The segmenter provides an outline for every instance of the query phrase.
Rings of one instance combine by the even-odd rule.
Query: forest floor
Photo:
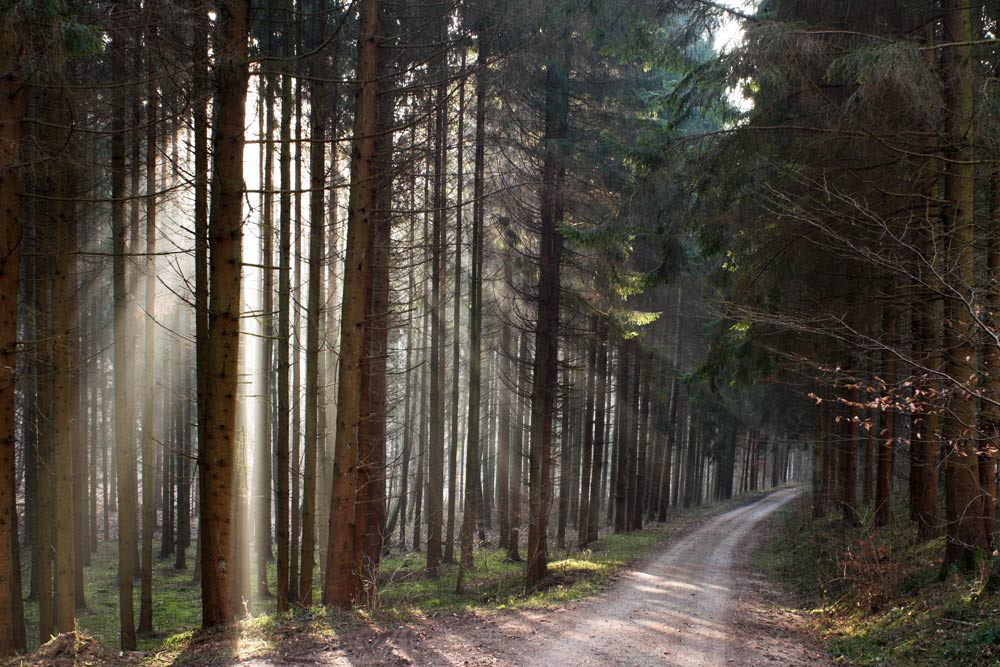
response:
[[[262,615],[240,623],[239,630],[219,633],[185,633],[175,636],[154,651],[119,654],[89,640],[75,644],[47,645],[19,664],[34,666],[64,664],[168,666],[289,667],[314,664],[331,667],[540,665],[715,667],[730,665],[745,667],[822,667],[829,663],[801,615],[789,609],[787,594],[764,579],[753,567],[752,554],[758,549],[776,512],[798,498],[799,490],[787,488],[734,508],[692,515],[665,540],[662,533],[654,551],[641,561],[610,571],[599,595],[551,597],[543,604],[501,604],[459,607],[445,603],[422,613],[389,612],[330,614],[318,610],[284,618]],[[550,590],[565,587],[565,566],[552,573]]]
[[[770,525],[772,535],[754,557],[754,567],[795,594],[800,605],[810,610],[806,616],[813,631],[824,638],[836,663],[866,667],[1000,667],[1000,593],[983,591],[984,569],[965,577],[953,572],[941,580],[941,559],[945,549],[944,536],[917,543],[905,498],[901,493],[893,509],[893,522],[885,528],[874,527],[872,505],[861,507],[859,527],[845,527],[836,511],[821,519],[812,518],[810,509],[804,502],[788,506]]]

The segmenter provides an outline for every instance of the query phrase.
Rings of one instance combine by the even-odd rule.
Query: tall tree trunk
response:
[[[413,372],[413,352],[416,337],[414,324],[412,316],[406,323],[406,339],[404,416],[402,426],[402,454],[399,498],[400,508],[400,534],[399,541],[401,548],[406,549],[406,530],[409,501],[409,471],[413,447],[413,423],[416,419],[413,407],[416,393],[414,376],[419,379],[421,375]],[[408,248],[415,249],[416,222],[416,177],[415,152],[415,139],[416,125],[411,123],[409,134],[409,146],[411,165],[408,181],[408,195],[409,219]],[[409,302],[413,304],[417,300],[415,270],[409,272],[407,293]]]
[[[262,122],[264,129],[262,143],[263,189],[261,219],[262,266],[261,291],[260,383],[255,461],[255,495],[258,507],[256,514],[255,541],[257,561],[256,587],[258,596],[265,597],[270,596],[267,580],[267,563],[272,559],[271,540],[272,439],[272,422],[271,403],[273,372],[274,333],[273,320],[273,243],[274,239],[273,220],[273,184],[274,76],[265,76],[261,78],[263,114]]]
[[[457,199],[455,228],[454,293],[452,323],[452,387],[450,411],[450,435],[447,521],[444,558],[445,562],[454,562],[454,534],[457,493],[457,463],[460,444],[459,431],[460,393],[460,350],[462,275],[462,242],[464,203],[463,199],[464,173],[464,127],[466,71],[466,53],[463,48],[461,55],[459,93],[458,125],[456,138],[457,146]]]
[[[304,454],[302,498],[302,520],[301,561],[298,584],[298,603],[305,607],[311,606],[315,553],[315,529],[317,466],[317,456],[321,435],[318,429],[320,388],[320,328],[325,221],[324,211],[325,171],[325,85],[318,77],[323,75],[314,59],[310,64],[310,130],[309,155],[310,163],[309,218],[310,222],[309,241],[305,387]],[[320,2],[314,20],[315,38],[320,45],[324,39],[326,17],[325,2]]]
[[[357,595],[374,590],[382,555],[386,517],[387,373],[389,340],[391,236],[393,181],[393,135],[395,100],[393,69],[394,51],[388,45],[395,40],[397,20],[394,14],[395,8],[385,8],[381,24],[379,64],[381,87],[377,97],[377,116],[374,167],[375,189],[365,289],[366,331],[363,355],[361,385],[361,421],[359,443],[358,502],[356,512],[355,536],[357,546],[355,567],[361,574]]]
[[[629,396],[630,383],[629,378],[629,349],[624,343],[620,348],[618,363],[618,374],[616,382],[616,420],[614,492],[614,505],[613,524],[615,533],[624,533],[627,528],[628,472],[628,452],[629,446],[628,439],[629,429],[628,420],[630,403]]]
[[[520,561],[519,548],[520,527],[522,515],[523,465],[524,461],[525,407],[527,402],[524,397],[529,391],[530,376],[528,372],[528,335],[521,331],[519,349],[516,363],[518,368],[518,389],[516,393],[517,408],[514,423],[515,428],[512,449],[512,463],[510,475],[510,536],[507,547],[507,559],[513,561]]]
[[[647,510],[648,495],[647,472],[647,464],[650,403],[649,372],[641,373],[641,383],[639,395],[642,401],[639,414],[638,431],[637,471],[636,488],[636,503],[633,516],[634,520],[633,529],[638,530],[642,529]]]
[[[857,469],[859,430],[859,423],[854,419],[856,408],[847,407],[842,417],[842,440],[840,444],[838,461],[839,479],[839,502],[843,519],[846,525],[856,526],[860,517],[857,508]],[[845,401],[849,406],[859,404],[860,389],[854,388],[845,390]]]
[[[39,342],[36,348],[38,377],[37,382],[37,447],[37,501],[36,536],[32,543],[33,549],[39,553],[32,559],[32,567],[37,569],[37,595],[39,619],[39,643],[46,643],[54,632],[52,539],[53,505],[53,462],[54,430],[51,417],[53,393],[51,326],[51,309],[50,292],[52,267],[51,263],[46,263],[36,270],[36,330]],[[39,211],[45,211],[45,207],[39,207]]]
[[[593,468],[595,464],[595,410],[596,404],[595,393],[598,344],[599,316],[595,314],[591,319],[591,329],[589,337],[585,371],[586,375],[585,386],[585,406],[581,425],[583,432],[583,445],[580,482],[580,498],[577,519],[577,548],[584,549],[589,541],[588,535],[591,512],[597,513],[598,507],[590,507],[591,488],[595,481]]]
[[[145,200],[146,216],[145,279],[144,360],[142,427],[142,520],[140,608],[138,633],[148,635],[153,632],[152,587],[153,561],[153,536],[155,520],[154,480],[155,476],[154,448],[156,444],[154,433],[154,393],[156,304],[155,300],[156,278],[156,217],[157,117],[159,103],[154,59],[150,56],[147,60],[147,94]],[[148,5],[150,24],[147,34],[147,48],[155,38],[154,19],[152,5]]]
[[[607,326],[597,315],[595,319],[596,339],[596,350],[595,369],[596,391],[594,398],[594,411],[592,465],[588,505],[587,542],[598,540],[599,529],[601,481],[603,474],[603,465],[606,439],[605,434],[606,411],[605,406],[607,390],[608,350]],[[591,428],[588,422],[586,427]]]
[[[276,581],[277,609],[279,613],[288,610],[290,601],[290,543],[291,539],[290,494],[290,447],[297,446],[297,442],[290,442],[289,421],[298,417],[291,413],[289,380],[290,362],[289,350],[291,342],[290,327],[291,289],[291,235],[292,217],[291,128],[293,109],[293,76],[287,71],[281,75],[280,103],[281,113],[280,119],[279,188],[279,255],[277,351],[277,436],[275,460],[275,500],[277,563]],[[286,0],[283,26],[282,51],[286,69],[291,67],[294,37],[292,3]]]
[[[556,536],[557,549],[565,549],[565,536],[568,519],[569,503],[569,488],[571,457],[571,451],[569,429],[569,420],[571,400],[571,394],[570,387],[571,381],[568,369],[564,366],[562,370],[560,420],[559,457],[559,491]]]
[[[881,413],[881,427],[878,439],[878,449],[875,504],[875,525],[885,526],[889,524],[891,518],[892,500],[892,480],[895,438],[895,410],[891,400],[889,405]],[[891,349],[895,349],[897,344],[897,311],[895,305],[890,303],[886,305],[883,317],[885,344]],[[883,371],[886,382],[893,388],[896,384],[895,357],[891,351],[884,354]],[[890,286],[895,285],[891,281]]]
[[[446,101],[448,68],[447,63],[447,49],[441,47],[432,68],[435,79],[434,176],[433,185],[431,309],[430,414],[430,438],[428,446],[428,479],[426,507],[428,533],[427,538],[426,566],[428,574],[434,578],[438,575],[442,557],[444,513],[443,499],[444,489],[444,384],[445,369],[443,313],[446,231],[447,112]],[[441,44],[445,44],[447,38],[449,13],[440,9],[438,36]]]
[[[568,71],[564,63],[550,62],[546,68],[545,128],[543,138],[545,153],[541,179],[538,298],[535,338],[534,373],[531,398],[528,553],[525,580],[526,588],[533,588],[541,582],[547,571],[547,527],[551,486],[551,462],[552,426],[558,389],[558,347],[560,304],[560,269],[563,242],[558,226],[562,222],[564,209],[565,149],[563,145],[568,133],[569,99]]]
[[[356,96],[355,105],[347,236],[343,289],[340,362],[338,384],[338,411],[330,518],[329,541],[323,597],[324,605],[350,608],[361,573],[356,571],[356,550],[362,546],[355,543],[354,528],[357,494],[358,438],[361,418],[360,409],[361,366],[365,334],[365,266],[375,205],[376,183],[374,168],[376,148],[379,43],[378,38],[381,9],[379,0],[362,0],[360,7],[360,34],[358,42],[358,78],[361,83]]]
[[[118,545],[118,578],[121,649],[133,650],[137,647],[134,621],[133,580],[136,569],[136,551],[137,545],[136,524],[138,503],[135,472],[135,452],[130,438],[129,413],[130,396],[128,387],[130,372],[127,324],[129,307],[125,279],[125,110],[124,92],[125,68],[124,62],[125,39],[119,31],[112,34],[111,57],[112,80],[118,84],[112,91],[112,133],[111,137],[114,334],[115,459],[117,473]],[[118,3],[114,13],[119,14],[124,8]]]
[[[641,375],[641,361],[638,347],[634,340],[629,342],[632,349],[631,358],[633,369],[630,377],[631,385],[629,392],[627,450],[627,491],[625,524],[628,531],[636,529],[636,515],[639,498],[638,471],[638,458],[640,426]]]
[[[74,194],[69,187],[70,171],[66,156],[54,155],[50,158],[55,161],[53,195],[56,199],[51,206],[51,231],[55,252],[52,280],[52,318],[54,391],[53,402],[54,426],[54,531],[55,573],[54,619],[57,632],[71,632],[75,630],[76,591],[75,586],[75,514],[73,492],[74,462],[73,435],[73,407],[75,403],[72,382],[73,368],[70,311],[70,288],[74,281],[75,221],[70,199]],[[60,101],[53,104],[56,126],[67,126],[68,111]],[[51,145],[53,151],[58,151],[64,139],[56,134]]]
[[[965,299],[971,297],[974,281],[973,229],[974,225],[975,171],[973,148],[974,102],[974,64],[971,44],[971,9],[968,3],[950,0],[945,3],[944,41],[950,44],[946,52],[945,95],[948,144],[945,153],[949,161],[945,164],[943,224],[947,235],[948,279],[964,298],[953,297],[946,302],[947,342],[944,372],[956,384],[947,393],[948,417],[945,422],[944,442],[948,443],[945,461],[945,492],[948,541],[942,569],[944,575],[953,565],[962,570],[971,570],[979,556],[988,546],[981,510],[978,455],[976,449],[976,402],[972,393],[975,354],[971,317]]]
[[[216,21],[219,31],[216,66],[215,117],[212,154],[214,162],[209,230],[210,282],[205,411],[204,441],[199,450],[200,475],[202,622],[205,629],[230,623],[238,616],[232,593],[236,587],[236,535],[234,530],[237,454],[236,425],[239,372],[240,310],[242,259],[243,150],[248,73],[249,2],[245,0],[228,0],[219,5]]]
[[[481,488],[480,443],[482,376],[482,280],[484,216],[485,118],[487,64],[489,43],[481,34],[478,39],[479,52],[477,63],[476,96],[476,138],[474,171],[473,218],[471,252],[469,312],[469,380],[468,420],[466,432],[467,442],[465,454],[465,491],[461,532],[460,566],[456,588],[461,593],[464,573],[473,566],[473,542],[475,525],[481,506],[477,507],[477,501],[482,502],[482,497],[477,497],[476,489]],[[460,119],[459,142],[459,161],[462,161],[462,139],[463,124]],[[460,109],[464,110],[464,89],[460,101]],[[460,250],[457,250],[456,262],[460,264]],[[454,404],[456,410],[458,405],[456,392]],[[457,346],[454,363],[458,363]],[[456,304],[456,321],[459,314]],[[456,483],[451,492],[456,493]],[[463,56],[463,78],[465,61]]]
[[[682,289],[679,284],[676,289],[676,309],[674,325],[674,332],[669,404],[667,409],[666,434],[664,445],[664,453],[660,479],[659,506],[657,510],[657,517],[660,522],[665,522],[669,508],[671,495],[671,474],[672,470],[671,461],[675,438],[677,421],[677,410],[679,401],[680,351],[681,340],[680,335],[681,308],[682,302]]]
[[[0,14],[4,37],[0,46],[0,69],[7,74],[0,80],[0,658],[22,651],[27,647],[20,586],[20,564],[18,548],[15,471],[16,430],[15,379],[17,335],[17,297],[22,249],[21,210],[21,173],[25,107],[24,71],[22,64],[24,27],[15,7],[9,5]]]

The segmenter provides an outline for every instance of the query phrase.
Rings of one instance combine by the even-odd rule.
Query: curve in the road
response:
[[[535,643],[519,663],[526,666],[553,667],[564,665],[595,667],[664,667],[718,667],[726,665],[732,637],[728,614],[736,575],[735,565],[740,561],[739,548],[749,533],[765,519],[799,494],[799,489],[784,489],[773,493],[754,503],[737,508],[719,516],[681,538],[659,556],[639,569],[628,571],[608,594],[561,616],[556,630],[539,638],[541,645]]]

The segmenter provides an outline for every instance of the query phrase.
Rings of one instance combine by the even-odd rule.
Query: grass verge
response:
[[[761,572],[796,592],[827,641],[830,652],[838,663],[861,666],[924,667],[1000,667],[1000,595],[980,593],[981,583],[974,578],[952,577],[945,581],[938,581],[944,538],[915,544],[911,524],[904,519],[894,521],[892,526],[882,530],[871,527],[869,517],[864,517],[861,527],[845,530],[840,521],[831,517],[812,521],[807,505],[797,503],[777,516],[772,539],[755,555],[754,564]],[[896,507],[895,517],[906,517],[906,506]]]

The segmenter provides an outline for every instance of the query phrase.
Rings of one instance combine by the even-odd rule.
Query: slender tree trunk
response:
[[[444,486],[444,381],[445,370],[443,318],[444,264],[446,225],[447,117],[446,99],[448,70],[446,49],[440,48],[432,69],[436,77],[435,102],[433,206],[431,251],[432,280],[431,285],[430,437],[428,445],[428,479],[426,508],[428,533],[427,538],[426,567],[428,574],[433,577],[438,576],[442,557],[444,512],[443,500]],[[442,45],[446,42],[448,29],[448,13],[441,10],[438,35]]]
[[[127,338],[128,302],[125,280],[125,120],[124,92],[121,87],[125,79],[124,52],[124,37],[116,31],[112,36],[111,57],[112,80],[119,84],[112,92],[112,134],[111,139],[114,326],[115,454],[117,474],[118,544],[118,577],[121,649],[133,650],[137,647],[134,621],[133,580],[136,569],[136,547],[137,493],[134,462],[135,452],[130,438],[129,415],[129,350],[130,344]],[[121,13],[122,7],[119,3],[116,7],[116,13]]]
[[[520,561],[519,544],[522,505],[525,417],[525,396],[528,392],[529,378],[527,362],[528,352],[528,342],[527,333],[521,332],[519,350],[516,362],[519,376],[516,397],[517,407],[514,422],[514,437],[512,451],[512,460],[509,495],[510,499],[510,536],[507,547],[507,558],[511,561]]]
[[[640,353],[633,341],[632,346],[631,362],[633,369],[630,379],[632,384],[629,391],[627,453],[627,493],[625,522],[626,530],[632,531],[637,528],[636,514],[639,501],[638,458],[639,453],[641,428],[640,423],[641,379],[642,375]]]
[[[848,525],[857,525],[859,517],[857,509],[857,470],[859,427],[858,422],[854,418],[855,409],[848,407],[842,419],[842,437],[840,447],[838,464],[839,470],[839,501],[844,522]],[[845,398],[848,404],[857,404],[860,394],[858,389],[848,389]]]
[[[560,417],[559,457],[559,490],[557,524],[556,532],[557,548],[561,550],[565,548],[565,538],[569,507],[569,488],[571,457],[571,450],[569,438],[570,388],[570,378],[568,370],[564,366],[562,372],[562,382]]]
[[[154,482],[155,476],[154,450],[155,444],[154,427],[155,417],[153,412],[154,394],[156,304],[155,300],[156,278],[156,199],[157,181],[156,177],[158,93],[153,57],[147,57],[148,92],[146,126],[146,183],[145,205],[146,209],[145,288],[143,407],[141,470],[142,474],[142,519],[140,611],[138,633],[148,635],[153,632],[152,588],[153,556],[153,537],[155,518]],[[155,39],[154,29],[150,27],[147,36],[148,43]],[[147,9],[150,13],[150,25],[153,25],[153,9]]]
[[[260,381],[255,461],[255,495],[258,508],[256,515],[255,542],[257,561],[256,588],[258,597],[270,597],[267,580],[267,563],[272,558],[271,539],[272,437],[271,403],[273,372],[274,331],[273,322],[273,202],[273,186],[274,76],[265,76],[261,78],[263,116],[261,120],[263,127],[262,151],[263,185],[261,220],[262,265],[261,274],[261,300]]]
[[[638,443],[637,459],[636,504],[634,511],[634,530],[642,530],[644,518],[646,516],[648,496],[647,470],[650,401],[649,372],[642,373],[639,395],[642,401],[639,414]]]
[[[618,363],[618,375],[616,383],[616,420],[614,492],[614,533],[624,533],[627,528],[628,468],[628,437],[629,429],[628,425],[629,397],[629,349],[623,344],[620,348]]]
[[[875,512],[875,525],[886,526],[890,523],[892,506],[892,481],[895,439],[895,409],[890,405],[881,412],[881,432],[879,433],[878,464],[876,479]],[[897,344],[897,312],[894,304],[887,304],[883,318],[883,324],[885,336],[885,344],[894,350]],[[886,382],[892,387],[896,384],[895,356],[888,352],[884,356],[883,370]]]
[[[473,566],[473,535],[478,514],[483,508],[476,503],[483,500],[475,492],[481,483],[480,456],[480,441],[482,377],[482,304],[484,208],[485,104],[488,49],[489,43],[480,34],[476,88],[476,136],[474,178],[473,226],[472,231],[469,312],[469,389],[466,456],[465,461],[465,491],[461,532],[460,566],[456,588],[461,593],[464,573]],[[459,163],[463,158],[461,137],[459,143]],[[460,100],[460,108],[464,113],[464,90]],[[456,255],[456,262],[460,263],[460,249]],[[458,363],[458,354],[456,346],[454,361]],[[455,393],[454,410],[459,405]],[[460,138],[464,129],[460,119]],[[459,314],[456,298],[456,322]],[[456,493],[456,483],[451,492]],[[457,419],[453,427],[457,429]],[[465,63],[463,55],[463,74]]]
[[[454,535],[457,488],[457,462],[460,445],[459,431],[460,393],[460,350],[462,275],[462,241],[464,204],[463,200],[464,172],[464,132],[466,65],[466,53],[463,48],[461,56],[459,95],[458,126],[456,139],[457,147],[457,199],[455,228],[454,293],[452,323],[452,390],[450,410],[451,422],[451,440],[449,454],[449,466],[447,522],[444,561],[454,562]]]
[[[416,391],[414,377],[422,377],[413,371],[413,350],[415,343],[414,323],[412,316],[406,323],[406,343],[404,417],[402,427],[402,454],[400,488],[399,495],[400,501],[400,532],[399,543],[402,548],[406,549],[406,536],[407,512],[409,505],[409,471],[412,454],[414,412],[412,408]],[[415,164],[410,168],[408,188],[409,220],[408,247],[415,250],[416,210],[416,169]],[[417,297],[416,290],[415,270],[409,271],[407,296],[409,303],[414,303]],[[409,136],[410,161],[415,160],[415,124],[411,124]]]
[[[596,368],[599,342],[597,338],[600,325],[598,314],[591,317],[591,330],[588,342],[588,348],[585,372],[585,407],[581,425],[583,433],[582,469],[580,477],[580,498],[577,519],[577,547],[582,550],[589,542],[590,512],[597,513],[599,508],[591,506],[591,488],[596,482],[594,468],[596,464],[595,447],[595,439],[596,375]]]
[[[606,324],[595,316],[596,344],[595,371],[596,391],[594,398],[594,417],[593,428],[592,465],[588,503],[589,507],[587,523],[587,542],[598,540],[599,529],[601,480],[603,475],[603,464],[606,438],[605,433],[608,353],[607,331]],[[588,422],[586,428],[591,428]]]
[[[671,495],[671,460],[675,437],[677,421],[677,411],[679,400],[679,393],[680,333],[682,290],[679,284],[676,289],[677,297],[677,305],[675,317],[669,404],[667,409],[666,436],[664,443],[664,454],[660,482],[660,501],[656,516],[660,522],[665,522],[669,508]]]
[[[320,390],[319,386],[320,364],[320,328],[325,221],[324,213],[325,169],[325,84],[317,78],[322,74],[314,60],[310,65],[310,73],[314,77],[310,82],[310,128],[309,157],[310,161],[308,290],[305,383],[304,454],[302,498],[302,520],[301,560],[298,583],[298,602],[304,607],[311,606],[315,553],[315,525],[317,470],[317,456],[321,434],[318,430]],[[316,43],[322,43],[325,33],[325,1],[317,10],[314,27]]]
[[[526,588],[533,588],[541,582],[547,571],[547,527],[551,486],[551,459],[552,429],[557,391],[558,345],[560,306],[560,268],[562,252],[562,238],[557,226],[562,222],[564,209],[565,149],[562,145],[568,134],[569,96],[568,73],[564,64],[551,62],[546,67],[545,131],[543,138],[545,154],[541,178],[538,304],[535,334],[536,343],[531,403],[528,553],[525,575]]]
[[[279,255],[277,351],[277,436],[275,460],[275,501],[277,561],[276,584],[277,601],[276,608],[279,613],[288,610],[290,602],[290,547],[291,535],[290,498],[290,448],[298,445],[290,441],[289,422],[298,417],[291,413],[289,375],[291,362],[289,351],[292,340],[290,332],[291,286],[291,239],[292,214],[291,129],[293,110],[293,77],[286,71],[281,77],[280,100],[280,143],[279,166],[280,177],[279,210]],[[293,53],[293,16],[291,0],[286,0],[282,44],[282,54],[288,63]]]
[[[36,348],[38,377],[37,384],[37,428],[38,432],[37,473],[37,502],[36,535],[32,545],[37,554],[33,559],[32,566],[37,569],[37,595],[39,619],[39,643],[45,643],[54,633],[52,538],[53,534],[53,462],[54,430],[51,417],[53,408],[52,346],[50,338],[50,292],[52,267],[51,263],[45,263],[36,273],[36,330],[39,342]]]
[[[16,436],[15,376],[17,335],[17,299],[22,247],[21,210],[22,166],[22,142],[24,137],[25,93],[22,63],[24,29],[15,7],[6,7],[0,14],[0,25],[4,30],[4,38],[0,42],[0,69],[7,74],[0,80],[0,659],[26,649],[26,636],[20,587],[20,567],[15,484]]]

